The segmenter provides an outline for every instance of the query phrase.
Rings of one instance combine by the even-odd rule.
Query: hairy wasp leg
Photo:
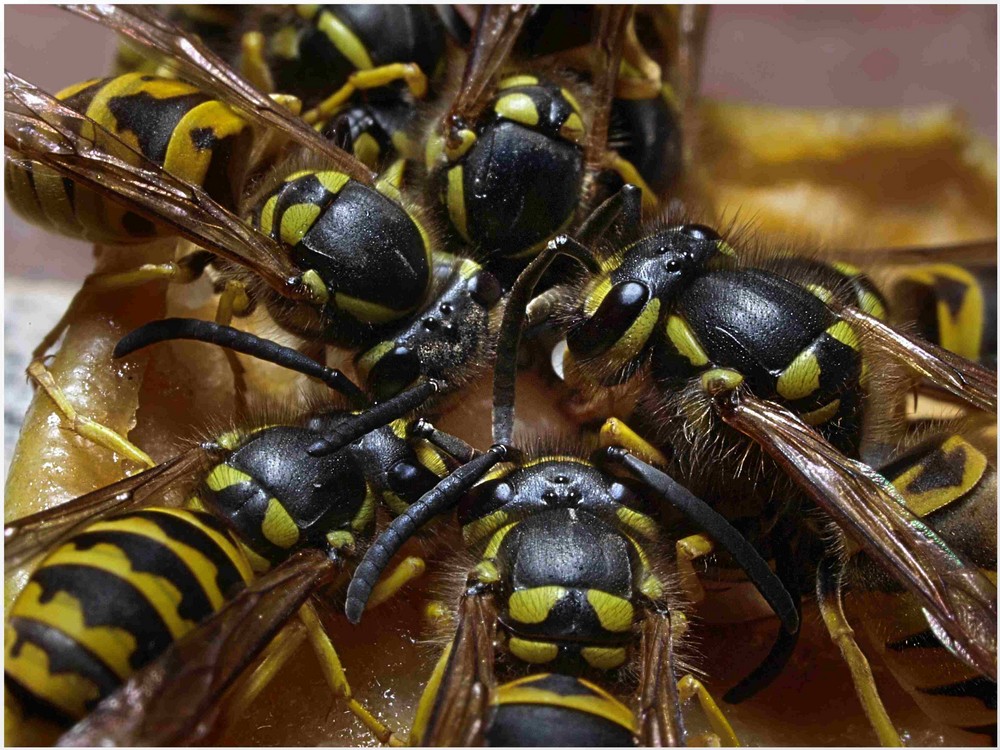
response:
[[[699,603],[705,599],[706,594],[693,565],[694,560],[708,556],[715,550],[712,542],[706,535],[699,533],[679,539],[676,543],[676,566],[684,593],[685,598],[693,603]]]
[[[380,580],[373,589],[367,607],[376,607],[398,594],[405,585],[420,577],[426,571],[426,563],[421,557],[409,556],[402,561],[387,575]]]
[[[299,609],[299,617],[305,626],[311,643],[318,658],[325,678],[336,697],[344,700],[347,706],[380,743],[397,746],[403,745],[401,741],[364,706],[354,698],[339,657],[312,603],[308,602]]]
[[[852,681],[865,713],[882,746],[900,748],[903,744],[882,702],[868,661],[856,642],[853,630],[849,624],[843,610],[841,595],[842,570],[835,556],[828,556],[823,560],[817,573],[816,590],[818,604],[823,621],[833,641],[838,647],[851,673]]]
[[[406,84],[414,98],[421,99],[427,94],[427,78],[418,65],[411,63],[394,63],[354,72],[350,75],[346,83],[336,92],[302,115],[306,123],[313,125],[329,117],[357,91],[381,87],[393,82],[401,80]]]
[[[221,325],[230,326],[234,316],[240,316],[244,314],[250,309],[251,301],[247,293],[246,286],[242,281],[230,279],[226,282],[220,297],[216,312],[215,321]],[[245,369],[234,351],[224,347],[223,351],[233,376],[235,403],[237,415],[245,415],[247,410],[247,393]]]
[[[437,429],[430,422],[423,419],[420,419],[410,426],[410,436],[425,439],[437,448],[456,460],[463,464],[482,454],[474,448],[463,440],[455,436]]]
[[[113,430],[79,413],[71,403],[65,393],[56,383],[52,375],[42,362],[36,360],[31,363],[27,370],[29,376],[51,399],[69,429],[82,438],[105,448],[147,468],[155,467],[156,463],[152,458],[124,437]]]
[[[300,622],[291,621],[279,632],[268,646],[259,664],[245,680],[234,690],[227,703],[226,710],[227,719],[222,725],[227,726],[246,714],[248,708],[294,654],[305,640],[306,631]]]
[[[627,424],[616,418],[610,418],[605,421],[600,430],[599,437],[599,447],[604,448],[613,446],[623,448],[633,455],[648,463],[664,466],[668,465],[669,461],[664,454],[630,428]]]
[[[42,359],[56,342],[80,310],[98,294],[132,287],[155,281],[164,281],[181,284],[193,282],[200,277],[214,256],[206,251],[195,251],[177,261],[158,264],[145,264],[129,270],[120,272],[92,274],[86,278],[82,286],[61,318],[35,349],[32,354],[33,359]]]
[[[273,92],[275,87],[269,66],[266,61],[265,52],[266,41],[264,35],[260,32],[246,32],[241,38],[241,48],[240,71],[251,83],[262,92],[269,93]]]
[[[450,630],[454,629],[454,615],[450,608],[441,600],[435,599],[428,602],[425,606],[423,612],[423,618],[426,623],[433,627],[437,627],[446,628]]]
[[[741,744],[731,725],[719,706],[705,686],[693,676],[688,674],[677,683],[677,690],[681,702],[685,703],[696,697],[703,712],[707,718],[720,747],[739,747]]]

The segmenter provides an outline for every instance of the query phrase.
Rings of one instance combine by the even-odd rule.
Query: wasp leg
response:
[[[712,740],[718,741],[718,746],[731,747],[737,747],[742,746],[738,738],[719,706],[705,686],[693,676],[688,674],[679,681],[677,685],[678,694],[682,702],[687,702],[693,697],[697,697],[698,701],[712,728],[714,737],[710,738],[709,745],[714,744]]]
[[[454,617],[453,613],[442,600],[435,599],[428,602],[424,607],[423,616],[424,621],[430,626],[437,628],[452,630],[454,626]]]
[[[241,51],[240,70],[244,76],[260,90],[266,93],[274,92],[275,87],[273,78],[265,57],[265,36],[259,32],[246,32],[241,39]]]
[[[86,280],[66,311],[50,332],[43,339],[31,354],[35,360],[43,358],[67,328],[70,322],[85,305],[91,301],[93,295],[136,286],[155,281],[166,281],[170,283],[189,283],[200,277],[213,257],[209,252],[197,251],[186,256],[178,261],[159,264],[145,264],[125,272],[91,274]]]
[[[606,166],[620,176],[625,183],[633,185],[641,189],[643,210],[647,212],[655,212],[659,207],[659,201],[656,194],[639,173],[633,164],[615,152],[609,152],[606,161]]]
[[[711,554],[714,550],[714,545],[706,535],[698,533],[682,538],[676,542],[676,565],[677,571],[681,578],[681,584],[686,598],[693,603],[698,603],[704,600],[706,594],[693,565],[693,561]]]
[[[251,303],[244,283],[237,280],[227,280],[220,297],[216,312],[215,320],[218,324],[229,326],[234,315],[241,316],[247,312]],[[243,416],[246,412],[247,405],[245,369],[234,351],[224,348],[223,352],[227,360],[233,376],[236,413]]]
[[[833,642],[838,646],[851,673],[851,677],[864,711],[882,746],[899,747],[903,744],[882,702],[868,661],[855,640],[853,630],[849,624],[843,610],[841,595],[841,571],[835,558],[831,556],[823,560],[817,574],[817,600],[822,617]]]
[[[599,446],[603,448],[611,446],[621,447],[648,463],[665,466],[669,463],[665,455],[647,441],[632,430],[627,424],[616,418],[610,418],[605,421],[600,430],[599,439]]]
[[[310,601],[299,609],[299,617],[305,626],[325,677],[335,696],[345,701],[347,706],[380,743],[395,746],[403,745],[401,741],[365,707],[354,698],[339,657],[323,626],[318,614]]]
[[[68,428],[81,437],[105,448],[147,468],[154,467],[156,463],[152,458],[124,437],[113,430],[77,412],[63,391],[56,383],[52,375],[41,361],[36,360],[29,365],[27,372],[34,382],[52,399]]]
[[[423,419],[419,419],[410,426],[410,436],[426,440],[452,458],[463,464],[482,454],[478,450],[456,436],[441,431],[435,428],[432,423]]]
[[[684,727],[675,677],[677,667],[675,649],[687,627],[686,619],[678,612],[651,612],[645,619],[642,627],[640,681],[637,716],[639,720],[640,744],[647,746],[678,746],[684,737]]]
[[[394,63],[352,73],[342,87],[313,108],[301,116],[308,124],[313,125],[328,118],[357,91],[381,87],[398,80],[404,81],[414,98],[421,99],[427,94],[427,78],[418,65],[411,63]]]
[[[373,589],[368,605],[370,607],[376,607],[394,596],[408,583],[421,576],[426,568],[425,560],[415,556],[409,556],[402,561],[387,575],[380,580]]]

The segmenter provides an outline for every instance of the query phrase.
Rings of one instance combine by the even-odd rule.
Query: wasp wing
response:
[[[927,246],[916,246],[892,248],[841,248],[824,251],[824,255],[833,259],[848,260],[867,266],[871,265],[906,266],[941,263],[974,266],[996,265],[998,244],[995,237],[976,241]]]
[[[865,343],[882,350],[927,378],[933,383],[965,402],[985,411],[997,412],[997,373],[975,362],[966,359],[929,342],[897,330],[858,309],[850,307],[842,307],[836,310],[839,316],[859,325],[862,331]]]
[[[181,77],[218,96],[239,109],[247,118],[266,129],[276,129],[286,135],[309,154],[322,157],[339,170],[362,183],[372,184],[376,177],[364,164],[332,143],[283,106],[259,90],[196,37],[187,33],[160,15],[150,6],[79,5],[64,7],[71,12],[103,25],[123,35],[132,42],[159,55],[179,72]]]
[[[680,639],[669,613],[648,613],[643,623],[642,630],[640,671],[637,713],[639,739],[643,746],[658,747],[675,747],[684,744],[684,728],[680,697],[677,690],[678,676],[676,646]]]
[[[597,15],[593,49],[591,56],[593,67],[594,85],[593,104],[594,118],[590,128],[587,151],[590,164],[594,168],[601,164],[607,149],[612,103],[620,69],[626,34],[635,9],[634,5],[619,4],[601,7]]]
[[[279,293],[294,299],[307,299],[308,295],[299,274],[278,242],[254,229],[215,201],[202,189],[173,176],[125,144],[110,132],[86,116],[69,108],[24,80],[5,71],[5,142],[8,160],[20,160],[27,170],[34,162],[49,167],[62,175],[88,187],[155,221],[169,226],[179,235],[212,252],[254,272]]]
[[[494,642],[497,613],[492,594],[467,594],[461,598],[455,633],[443,672],[439,679],[430,716],[422,728],[417,725],[422,722],[420,713],[414,727],[414,741],[424,746],[471,746],[481,744],[486,719],[495,686],[494,668]]]
[[[317,588],[329,581],[338,568],[321,550],[309,549],[297,553],[245,589],[202,625],[174,644],[164,654],[141,670],[59,740],[60,746],[172,746],[196,744],[212,731],[221,712],[221,700],[227,690]]]
[[[444,121],[445,133],[454,124],[466,124],[471,121],[482,111],[490,94],[495,77],[506,62],[524,23],[532,11],[532,7],[525,5],[489,5],[481,7],[459,90],[453,100]]]
[[[59,505],[10,522],[4,529],[4,552],[6,569],[11,570],[26,563],[36,556],[53,548],[85,525],[103,516],[149,503],[185,477],[201,473],[218,460],[218,454],[199,445],[147,470]]]
[[[925,614],[931,624],[946,632],[958,655],[965,657],[973,667],[995,680],[997,663],[996,650],[997,591],[975,566],[964,561],[908,510],[900,493],[884,478],[864,463],[849,459],[787,409],[743,392],[715,401],[723,421],[757,442],[821,508],[837,521],[847,535],[924,603]]]

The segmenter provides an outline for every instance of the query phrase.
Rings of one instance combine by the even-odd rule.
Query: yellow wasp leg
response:
[[[398,80],[404,80],[414,98],[422,99],[427,93],[427,78],[418,65],[411,63],[394,63],[352,73],[345,84],[336,92],[305,113],[303,117],[306,123],[313,125],[328,118],[357,91],[381,87]]]
[[[616,153],[612,151],[608,156],[608,167],[617,173],[626,183],[635,185],[641,189],[643,211],[648,213],[656,211],[659,206],[659,201],[655,193],[640,175],[633,164]]]
[[[661,466],[665,466],[669,463],[665,455],[636,433],[623,422],[616,418],[608,418],[602,426],[599,435],[599,444],[601,448],[612,446],[624,448],[637,457],[647,462]]]
[[[324,628],[312,603],[308,602],[299,609],[299,616],[306,627],[309,637],[320,663],[323,673],[335,696],[345,701],[348,707],[360,720],[380,743],[395,746],[402,746],[402,742],[366,708],[354,698],[338,655]]]
[[[247,709],[296,651],[306,638],[306,632],[300,622],[290,622],[286,627],[282,628],[268,646],[261,661],[251,674],[234,689],[226,705],[227,720],[222,723],[227,727],[235,720],[247,714]]]
[[[713,552],[714,546],[709,537],[699,533],[682,538],[676,542],[676,568],[680,576],[685,595],[693,604],[703,601],[705,597],[705,591],[692,564],[694,560],[707,556]]]
[[[68,428],[81,437],[106,448],[136,463],[149,467],[155,466],[156,462],[142,450],[113,430],[77,412],[63,391],[56,383],[52,375],[41,361],[37,360],[28,365],[28,374],[43,391],[52,399],[64,421],[68,423]]]
[[[275,87],[272,75],[265,58],[265,36],[259,32],[246,32],[241,39],[241,54],[240,70],[244,76],[260,90],[266,93],[273,92]]]
[[[742,746],[735,732],[718,705],[705,686],[693,676],[689,674],[684,677],[678,682],[677,687],[681,701],[686,702],[696,696],[700,705],[707,717],[714,733],[722,747],[737,747]]]
[[[425,605],[423,615],[425,622],[431,626],[452,629],[454,620],[452,611],[440,600],[431,600]]]
[[[903,747],[902,742],[882,702],[868,661],[856,642],[853,630],[849,624],[843,609],[840,588],[839,575],[833,585],[828,585],[822,566],[818,575],[817,596],[819,608],[825,625],[833,641],[839,648],[851,674],[852,681],[865,713],[882,747]]]
[[[136,286],[155,281],[166,281],[172,283],[188,283],[200,277],[204,267],[201,254],[194,253],[179,261],[160,264],[146,264],[124,272],[92,274],[88,277],[64,314],[33,352],[33,359],[41,359],[55,343],[84,304],[90,301],[92,295]]]
[[[398,593],[401,588],[424,573],[426,565],[423,559],[413,556],[409,556],[402,561],[388,574],[382,577],[373,589],[367,607],[376,607]]]
[[[216,312],[215,321],[220,324],[230,326],[234,315],[242,315],[247,311],[250,305],[250,300],[243,282],[235,280],[228,280],[220,297]],[[245,370],[236,353],[228,348],[222,348],[233,375],[236,411],[238,415],[245,414],[247,406],[246,397],[246,385]]]

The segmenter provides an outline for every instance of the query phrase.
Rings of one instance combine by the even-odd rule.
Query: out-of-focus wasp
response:
[[[143,472],[59,506],[12,522],[5,527],[5,562],[10,570],[47,551],[8,612],[5,681],[25,720],[39,719],[62,728],[80,721],[63,740],[71,744],[183,744],[205,737],[225,715],[220,702],[243,672],[264,651],[267,659],[230,696],[238,708],[247,706],[308,634],[332,689],[383,743],[393,739],[390,731],[355,700],[311,596],[332,584],[371,538],[380,506],[398,515],[474,452],[467,445],[424,422],[402,419],[413,405],[397,402],[360,411],[321,410],[299,420],[228,432]],[[381,601],[424,570],[423,560],[408,557],[376,595]],[[290,349],[287,355],[327,381],[330,373]],[[190,497],[183,507],[150,505],[171,498]],[[298,611],[304,629],[281,630]],[[325,447],[321,456],[309,452],[317,442]],[[181,494],[196,481],[194,495]]]
[[[521,276],[512,290],[499,340],[494,392],[501,423],[509,423],[513,403],[516,350],[525,318],[556,317],[566,332],[565,370],[594,390],[628,383],[640,394],[636,421],[656,448],[639,439],[633,449],[641,455],[658,455],[692,490],[710,498],[727,518],[739,519],[750,539],[764,540],[807,499],[817,504],[842,529],[852,549],[858,547],[920,603],[929,626],[975,671],[996,680],[995,585],[918,518],[898,489],[871,468],[882,464],[891,448],[890,438],[871,426],[871,419],[891,419],[906,392],[900,368],[909,368],[962,401],[984,410],[996,409],[996,373],[883,323],[884,303],[856,269],[834,267],[809,260],[758,253],[735,237],[728,240],[706,226],[688,223],[641,228],[639,191],[629,186],[595,212],[575,238],[557,237]],[[531,300],[535,284],[551,261],[562,254],[577,259],[589,272],[559,291]]]

